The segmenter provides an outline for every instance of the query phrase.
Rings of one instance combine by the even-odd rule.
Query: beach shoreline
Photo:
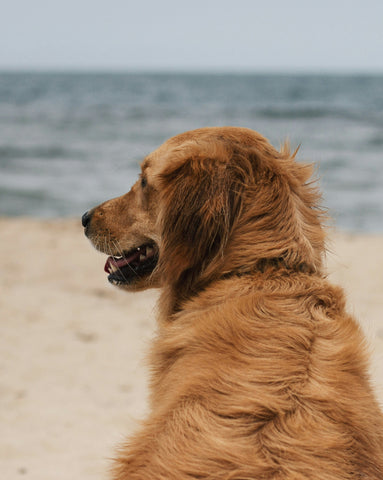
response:
[[[145,412],[148,374],[145,365],[145,353],[155,329],[155,305],[158,294],[155,290],[134,294],[119,291],[108,284],[103,268],[105,256],[95,251],[84,236],[79,219],[45,220],[19,217],[9,218],[1,217],[0,222],[0,292],[0,317],[2,333],[0,340],[2,359],[0,370],[0,423],[2,434],[0,441],[0,471],[6,480],[15,480],[23,477],[32,480],[104,479],[115,447],[131,432]],[[334,232],[330,236],[327,260],[329,279],[345,288],[349,310],[358,319],[364,330],[371,349],[371,375],[379,400],[383,402],[383,258],[383,235]]]

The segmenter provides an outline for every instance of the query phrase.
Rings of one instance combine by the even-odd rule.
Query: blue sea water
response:
[[[316,163],[324,197],[323,201],[338,228],[351,231],[383,232],[383,76],[218,74],[48,73],[0,73],[0,215],[46,217],[79,216],[90,207],[127,191],[136,179],[142,158],[169,137],[186,130],[205,126],[232,125],[249,127],[263,133],[277,148],[287,137],[294,148],[301,144],[298,159]]]

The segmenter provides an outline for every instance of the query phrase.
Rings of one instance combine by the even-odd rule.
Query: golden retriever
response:
[[[248,129],[229,127],[192,130],[170,139],[143,160],[141,177],[127,194],[104,203],[83,215],[85,233],[97,249],[109,255],[105,267],[110,282],[131,291],[160,286],[162,290],[159,305],[159,329],[151,350],[151,412],[139,431],[120,449],[114,464],[112,478],[116,480],[272,480],[310,480],[383,479],[383,418],[370,384],[365,340],[357,323],[346,311],[343,291],[327,281],[322,266],[325,236],[317,188],[310,180],[312,166],[296,162],[287,145],[277,152],[262,135]]]

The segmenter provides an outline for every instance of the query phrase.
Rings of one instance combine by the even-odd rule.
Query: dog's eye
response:
[[[141,187],[144,188],[147,186],[147,181],[146,177],[141,177]]]

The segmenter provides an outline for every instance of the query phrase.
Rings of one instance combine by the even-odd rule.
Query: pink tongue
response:
[[[111,266],[114,266],[118,268],[121,268],[127,265],[133,261],[139,259],[141,252],[137,251],[128,257],[124,257],[117,259],[111,256],[109,257],[108,258],[106,262],[104,267],[104,271],[107,273],[111,273],[110,270],[111,270]]]

